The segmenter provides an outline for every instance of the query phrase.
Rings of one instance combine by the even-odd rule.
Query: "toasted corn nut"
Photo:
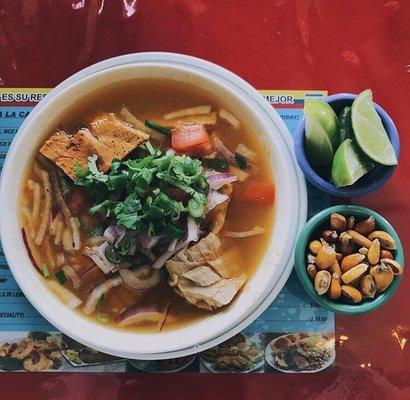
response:
[[[332,213],[330,217],[330,221],[331,229],[337,231],[337,232],[341,232],[345,230],[346,228],[346,219],[343,215],[336,213]]]
[[[369,272],[370,275],[374,278],[375,278],[376,272],[379,267],[378,265],[376,266],[374,266],[370,267]]]
[[[369,249],[365,247],[362,247],[357,251],[361,254],[367,256]]]
[[[370,264],[375,265],[379,263],[380,257],[380,243],[378,239],[374,239],[368,250],[367,258]]]
[[[336,231],[334,230],[326,230],[322,232],[322,237],[326,242],[331,243],[335,243],[338,239],[338,235]]]
[[[372,241],[376,239],[380,240],[381,247],[388,250],[396,250],[396,244],[394,240],[391,235],[384,231],[375,231],[368,235],[368,238]]]
[[[360,283],[360,289],[363,295],[363,297],[368,298],[374,298],[377,288],[376,290],[376,285],[374,280],[372,276],[368,274],[362,277]]]
[[[355,218],[354,216],[350,216],[348,219],[347,217],[346,230],[352,230],[354,228],[355,222]]]
[[[340,275],[339,275],[335,273],[333,274],[332,274],[330,286],[328,292],[328,294],[329,298],[334,299],[334,300],[340,298],[341,294],[341,288]]]
[[[321,242],[317,240],[313,240],[315,241],[310,242],[309,246],[309,250],[313,255],[317,255],[317,254],[322,246]]]
[[[316,275],[318,271],[316,266],[312,264],[309,264],[307,267],[307,271],[308,275],[312,281],[314,280]]]
[[[341,269],[339,263],[336,258],[334,263],[329,267],[329,271],[333,274],[336,274],[340,276],[342,275]]]
[[[342,232],[339,237],[340,246],[340,250],[343,255],[345,255],[352,254],[355,250],[356,245],[352,238],[348,233],[344,232]]]
[[[384,263],[382,263],[372,269],[370,272],[374,279],[376,284],[377,292],[382,292],[386,290],[390,285],[392,282],[394,278],[394,274],[392,270],[389,266]]]
[[[328,271],[324,270],[321,270],[316,274],[314,282],[315,289],[318,294],[321,295],[325,294],[328,290],[330,286],[331,280],[331,275]]]
[[[381,259],[381,264],[384,264],[390,267],[396,277],[403,274],[403,268],[397,261],[387,258],[383,258],[385,259]]]
[[[336,253],[336,260],[339,262],[342,260],[343,256],[341,253]]]
[[[393,254],[388,250],[383,250],[385,249],[381,250],[380,257],[382,259],[386,258],[390,259],[394,259]]]
[[[375,230],[376,224],[374,217],[370,216],[368,218],[359,222],[355,224],[353,230],[354,230],[360,234],[367,236],[367,235]]]
[[[356,244],[363,247],[369,248],[373,239],[369,239],[357,232],[353,230],[347,230],[346,232],[350,235]]]
[[[342,285],[341,289],[342,293],[343,296],[349,301],[356,304],[361,302],[362,298],[362,295],[359,290],[349,285]]]
[[[335,249],[328,244],[326,242],[326,244],[322,246],[317,255],[315,261],[316,266],[320,269],[326,269],[330,267],[334,262],[336,259],[336,254]]]
[[[367,272],[368,267],[366,264],[362,263],[358,265],[357,265],[341,275],[341,279],[345,284],[349,284],[353,282],[359,278]]]
[[[344,273],[361,263],[362,263],[365,258],[365,255],[359,253],[356,253],[348,255],[342,259],[341,264],[341,271]]]

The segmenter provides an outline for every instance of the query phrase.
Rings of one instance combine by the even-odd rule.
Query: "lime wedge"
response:
[[[346,139],[349,138],[353,138],[354,136],[351,120],[351,106],[347,106],[342,109],[338,116],[339,124],[339,130],[340,142],[342,142]]]
[[[373,165],[361,151],[352,139],[346,139],[341,144],[334,155],[331,172],[333,183],[338,187],[353,185],[356,181],[372,169]]]
[[[354,101],[352,107],[352,124],[356,141],[364,153],[373,160],[381,164],[388,165],[397,165],[397,159],[393,148],[386,131],[372,101],[372,93],[369,88],[358,95]]]
[[[306,122],[305,133],[305,149],[307,157],[311,165],[318,167],[328,165],[331,163],[333,156],[338,144],[338,121],[335,113],[329,104],[320,100],[307,98],[305,102],[304,110]]]

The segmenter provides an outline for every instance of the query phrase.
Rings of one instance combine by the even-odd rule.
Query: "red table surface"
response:
[[[358,92],[370,86],[376,100],[388,111],[396,123],[401,139],[400,166],[389,183],[374,195],[354,201],[382,213],[397,229],[407,253],[409,249],[410,177],[410,119],[406,106],[410,84],[410,1],[364,0],[126,0],[0,0],[0,84],[6,87],[53,87],[71,74],[95,62],[121,54],[144,51],[166,51],[183,53],[203,58],[228,68],[259,89],[323,89],[332,92]],[[282,375],[278,374],[232,375],[183,374],[165,375],[116,374],[0,374],[0,399],[87,399],[91,398],[144,399],[222,398],[253,399],[346,399],[410,399],[410,327],[409,274],[405,274],[400,287],[394,298],[380,310],[360,317],[336,317],[337,365],[332,372],[308,375]]]

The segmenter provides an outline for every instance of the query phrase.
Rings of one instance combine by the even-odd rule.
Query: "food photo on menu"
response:
[[[337,390],[344,385],[360,395],[352,375],[380,386],[380,399],[405,399],[407,372],[402,370],[410,328],[406,324],[406,308],[397,300],[405,290],[404,231],[408,209],[398,218],[397,210],[407,201],[399,179],[407,169],[401,124],[387,92],[372,78],[361,76],[360,83],[325,78],[327,66],[320,67],[322,78],[298,81],[259,78],[220,58],[178,47],[150,46],[142,12],[162,12],[148,3],[123,1],[122,18],[139,17],[138,34],[148,44],[89,58],[74,69],[64,68],[65,58],[53,60],[64,73],[57,80],[26,76],[23,81],[0,78],[0,167],[0,369],[5,377],[17,371],[20,380],[76,379],[77,373],[88,373],[91,382],[105,376],[114,386],[141,376],[140,385],[155,374],[159,382],[194,373],[205,385],[211,374],[218,374],[218,379],[263,380],[268,386],[274,384],[293,398],[301,398],[301,386],[310,380],[307,399],[345,399]],[[284,0],[262,5],[265,12],[294,4],[298,18],[298,30],[302,29],[304,56],[310,66],[315,61],[308,51],[310,21],[304,20],[317,4]],[[94,29],[96,37],[107,12],[117,13],[102,1],[74,1],[70,13],[88,12],[86,29]],[[164,6],[172,19],[180,6],[183,13],[199,13],[208,21],[207,10],[222,11],[224,3],[176,0]],[[24,3],[25,23],[30,26],[45,5],[29,0]],[[377,361],[384,346],[388,355],[398,360],[383,369]],[[1,15],[19,13],[0,3]],[[87,52],[94,52],[95,36],[87,46]],[[50,2],[49,11],[65,7]],[[231,13],[243,13],[243,4]],[[268,24],[273,13],[262,19]],[[0,39],[4,26],[0,17]],[[246,43],[257,43],[249,36]]]

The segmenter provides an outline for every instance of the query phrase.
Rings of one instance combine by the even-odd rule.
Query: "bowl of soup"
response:
[[[197,352],[232,336],[258,316],[282,288],[292,268],[292,255],[295,237],[306,216],[306,196],[304,183],[291,151],[288,134],[278,116],[255,90],[235,75],[210,63],[189,57],[163,53],[147,53],[116,58],[93,66],[73,76],[53,90],[33,111],[22,126],[11,147],[4,166],[1,184],[1,240],[11,271],[25,295],[42,315],[59,330],[88,346],[107,353],[130,358],[164,358]]]

